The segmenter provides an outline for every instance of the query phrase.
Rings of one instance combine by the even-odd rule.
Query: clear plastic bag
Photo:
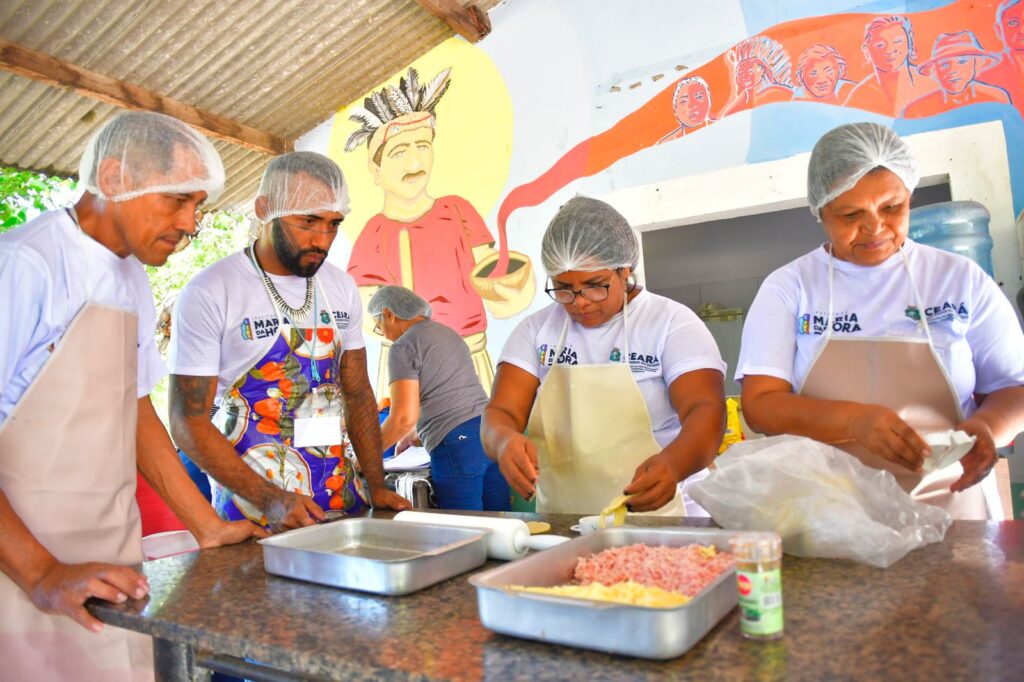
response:
[[[724,529],[775,530],[783,539],[785,552],[795,556],[851,559],[882,568],[888,567],[917,547],[942,540],[953,519],[938,507],[915,501],[899,486],[891,473],[867,467],[854,457],[834,447],[804,437],[778,436],[737,443],[716,459],[716,469],[690,489],[690,494]]]

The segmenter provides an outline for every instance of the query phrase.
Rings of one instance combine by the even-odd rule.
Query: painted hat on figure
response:
[[[960,31],[960,32],[940,34],[936,39],[931,58],[920,65],[919,70],[921,74],[928,76],[933,67],[941,60],[965,56],[971,56],[980,58],[987,61],[978,67],[979,71],[994,64],[999,60],[996,55],[983,49],[974,33],[970,31]]]

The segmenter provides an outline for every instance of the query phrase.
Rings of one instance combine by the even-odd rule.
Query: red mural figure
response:
[[[494,376],[485,333],[487,322],[481,291],[489,297],[486,302],[496,316],[510,316],[527,307],[534,293],[532,270],[526,257],[517,253],[505,279],[490,278],[484,267],[496,261],[499,255],[491,248],[495,240],[472,203],[455,194],[434,199],[427,190],[434,164],[435,109],[450,85],[449,67],[421,86],[416,69],[411,67],[396,87],[392,84],[372,93],[349,118],[362,125],[347,140],[345,151],[353,151],[366,141],[368,148],[368,169],[385,194],[382,211],[369,220],[354,242],[347,270],[355,280],[365,301],[382,285],[399,285],[412,289],[432,305],[433,319],[457,331],[469,346],[477,374],[488,393]],[[387,355],[391,344],[382,339],[377,385],[378,395],[387,395]]]
[[[838,105],[844,100],[850,87],[856,85],[854,81],[845,78],[847,71],[847,63],[836,48],[830,45],[816,44],[804,50],[797,61],[796,74],[798,86],[793,99],[798,99]]]
[[[913,61],[917,57],[914,42],[914,33],[909,19],[905,17],[889,16],[876,18],[866,26],[862,50],[872,66],[873,72],[854,87],[845,103],[846,106],[869,110],[892,116],[897,116],[906,104],[933,89],[934,85],[917,73]]]
[[[980,102],[994,102],[1007,104],[1011,101],[1006,90],[977,80],[977,72],[999,60],[996,56],[983,50],[974,34],[968,30],[955,33],[941,34],[936,40],[931,59],[923,63],[919,70],[922,75],[934,77],[941,88],[908,104],[903,113],[904,118],[924,117],[934,115],[952,108]]]
[[[1012,103],[1020,110],[1024,105],[1024,4],[1019,0],[1004,0],[998,7],[995,17],[995,30],[1003,45],[1003,49],[1000,62],[982,74],[984,80],[1005,90],[1010,96]]]
[[[510,191],[498,211],[498,230],[503,235],[510,214],[518,208],[538,205],[574,180],[599,173],[619,160],[659,143],[680,138],[692,130],[687,123],[701,119],[700,109],[693,110],[692,94],[707,93],[707,102],[729,100],[716,118],[709,117],[697,127],[708,127],[728,115],[771,102],[793,100],[792,107],[808,101],[850,106],[894,118],[908,109],[907,116],[929,116],[975,102],[1008,102],[1024,109],[1024,0],[956,0],[938,8],[913,14],[914,26],[906,16],[877,16],[860,13],[822,15],[793,20],[766,29],[689,72],[603,132],[579,142],[537,178]],[[916,29],[924,44],[934,43],[932,55],[918,70],[914,41]],[[982,72],[997,56],[984,47],[994,48],[1001,39],[1004,50],[998,64]],[[791,80],[789,54],[799,54],[794,94]],[[852,64],[842,56],[852,54],[860,46],[866,61]]]
[[[673,97],[673,110],[680,126],[660,139],[659,143],[675,139],[705,127],[714,120],[710,115],[712,105],[710,91],[707,82],[699,76],[684,78],[678,82]]]
[[[790,58],[781,44],[768,36],[756,36],[742,41],[726,53],[726,60],[733,68],[733,87],[732,98],[721,111],[719,118],[763,104],[792,100],[791,65]]]

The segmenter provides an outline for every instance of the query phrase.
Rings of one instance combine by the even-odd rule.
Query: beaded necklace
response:
[[[313,306],[315,285],[312,277],[306,279],[306,290],[304,304],[297,309],[291,307],[278,292],[272,281],[260,263],[255,253],[254,245],[247,248],[249,253],[261,276],[274,303],[291,319],[298,323],[306,320]]]

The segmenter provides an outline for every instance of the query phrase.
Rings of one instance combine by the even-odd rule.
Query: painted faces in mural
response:
[[[808,92],[817,97],[822,98],[832,95],[839,78],[839,68],[834,58],[824,57],[810,62],[803,74],[802,81]]]
[[[972,56],[959,56],[961,57],[949,58],[940,60],[936,63],[935,70],[937,80],[947,92],[954,93],[962,92],[975,77],[977,70],[977,58]]]
[[[1010,103],[1010,96],[1004,89],[978,80],[979,72],[995,63],[997,56],[984,50],[972,31],[960,31],[955,33],[943,33],[938,36],[933,47],[932,57],[921,65],[920,74],[933,77],[941,89],[923,96],[908,105],[902,114],[906,119],[934,115],[951,107],[983,102]]]
[[[434,129],[431,125],[408,126],[386,141],[382,147],[379,162],[370,164],[370,169],[374,176],[376,184],[380,186],[384,192],[407,200],[411,200],[426,193],[433,166],[433,147]]]
[[[760,85],[764,79],[767,70],[764,64],[761,60],[752,58],[742,60],[737,66],[736,71],[736,80],[741,89],[748,90],[753,89]]]
[[[902,23],[889,23],[870,29],[863,48],[866,55],[877,70],[888,72],[896,71],[905,66],[910,55],[909,37]]]
[[[1012,51],[1024,51],[1024,3],[1019,3],[1006,7],[1009,3],[1003,2],[1003,10],[996,27],[1006,48]]]
[[[847,68],[845,60],[833,46],[817,44],[806,49],[801,55],[797,63],[796,76],[803,89],[804,98],[824,101],[834,103],[843,85],[850,84],[845,79]]]
[[[677,89],[674,104],[674,111],[679,122],[685,127],[695,127],[705,124],[709,117],[711,103],[707,85],[700,77],[682,82]]]

